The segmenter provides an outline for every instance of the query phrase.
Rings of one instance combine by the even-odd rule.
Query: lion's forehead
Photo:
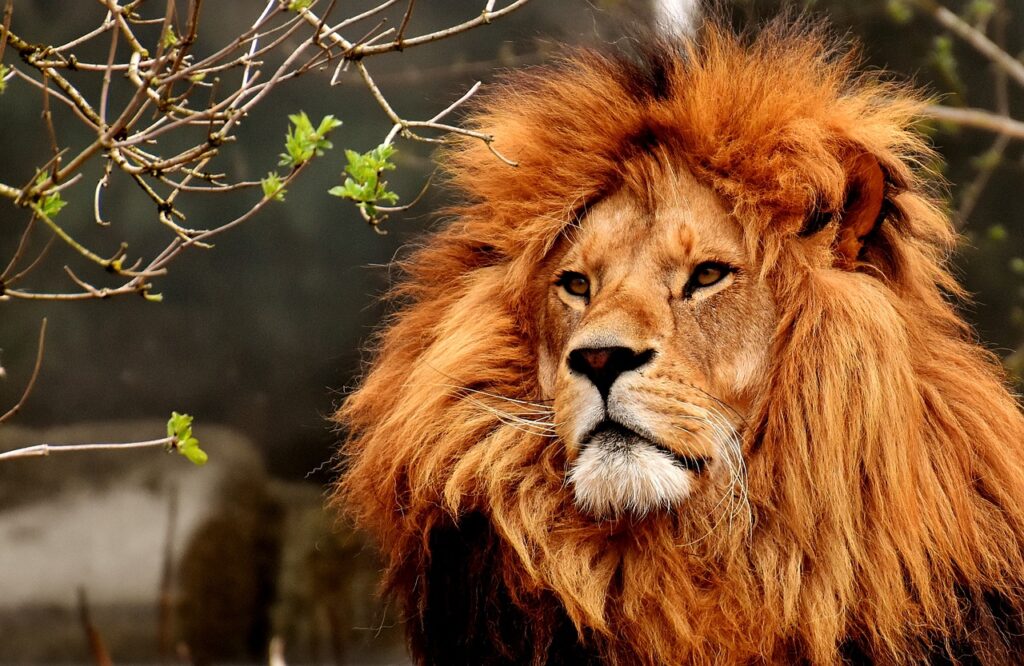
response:
[[[658,187],[662,196],[646,201],[624,188],[603,199],[587,210],[578,228],[568,235],[564,251],[566,259],[607,278],[633,276],[639,277],[638,271],[646,272],[644,277],[669,279],[673,273],[688,270],[696,262],[712,259],[738,265],[748,264],[742,227],[728,212],[722,200],[708,187],[698,182],[687,173],[674,172],[665,176]]]

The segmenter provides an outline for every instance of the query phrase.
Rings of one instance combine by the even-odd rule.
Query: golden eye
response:
[[[724,277],[724,272],[720,267],[713,265],[704,265],[695,272],[693,279],[698,286],[704,287],[713,285]]]
[[[690,297],[696,290],[712,286],[718,283],[734,271],[728,265],[718,262],[704,262],[696,267],[692,273],[684,289],[684,297]]]
[[[561,287],[571,295],[579,297],[585,297],[589,295],[590,283],[587,277],[582,274],[575,272],[567,272],[562,274],[558,282]]]

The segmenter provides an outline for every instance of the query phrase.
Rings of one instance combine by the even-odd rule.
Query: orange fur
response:
[[[561,604],[584,638],[613,663],[840,663],[842,645],[853,642],[876,663],[917,663],[967,644],[982,663],[1010,663],[982,597],[996,595],[1014,617],[1024,608],[1024,420],[994,358],[977,345],[946,297],[961,294],[946,266],[955,233],[930,191],[919,164],[932,156],[912,125],[922,102],[911,90],[858,72],[856,59],[812,28],[777,23],[748,39],[709,21],[696,41],[661,50],[665,80],[638,84],[643,73],[597,53],[577,52],[559,65],[514,74],[476,107],[469,124],[498,137],[496,147],[521,165],[512,170],[469,139],[445,155],[453,186],[465,196],[452,221],[406,262],[407,278],[395,291],[402,305],[383,331],[369,373],[336,415],[348,435],[335,503],[377,538],[388,564],[386,583],[411,609],[418,602],[417,579],[429,561],[429,532],[473,510],[488,517],[500,539],[501,574],[514,602],[541,622],[546,605]],[[779,322],[770,351],[768,380],[755,398],[744,439],[752,517],[737,529],[708,529],[687,507],[677,513],[600,522],[580,513],[565,482],[566,451],[548,438],[505,423],[489,394],[528,400],[541,398],[537,375],[540,339],[538,271],[581,207],[620,188],[657,198],[665,159],[689,171],[726,201],[774,298]],[[839,221],[810,236],[800,234],[815,211],[840,212],[863,154],[872,156],[886,177],[882,223],[873,228],[859,220],[854,236]]]

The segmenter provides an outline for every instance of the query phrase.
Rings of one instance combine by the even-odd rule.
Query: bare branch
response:
[[[78,594],[79,618],[88,644],[93,666],[112,666],[113,663],[100,633],[92,622],[87,599],[84,587],[79,587]]]
[[[923,113],[926,117],[967,127],[983,129],[1017,139],[1024,139],[1024,123],[986,110],[969,108],[964,109],[938,105],[933,105],[926,108]]]
[[[356,48],[351,55],[355,57],[374,55],[398,50],[445,39],[489,23],[495,19],[500,18],[515,11],[525,5],[530,0],[516,0],[504,8],[494,11],[486,9],[476,18],[442,30],[402,40],[401,42],[395,41],[386,44]],[[493,6],[493,1],[488,5]]]
[[[478,91],[483,82],[477,81],[467,92],[454,102],[430,119],[429,122],[437,122],[455,110],[469,99]]]
[[[409,0],[406,10],[404,14],[395,38],[395,42],[399,44],[399,49],[404,48],[403,41],[404,35],[412,14],[415,4],[415,0]],[[488,10],[493,6],[493,2],[489,2],[488,6]]]
[[[1000,132],[996,137],[988,150],[983,154],[977,174],[972,181],[962,188],[959,205],[956,212],[955,223],[960,228],[965,227],[991,178],[999,167],[1005,152],[1012,138]],[[992,66],[996,100],[996,112],[1002,117],[1009,118],[1010,112],[1008,82],[1008,75],[1001,67]],[[991,14],[996,17],[994,25],[995,32],[994,41],[1001,49],[1005,49],[1005,39],[1006,15],[1001,11],[995,11]],[[980,20],[978,30],[983,30],[988,21],[987,17],[983,24]],[[1001,7],[1001,2],[997,6]]]
[[[1019,85],[1024,86],[1024,65],[1001,48],[983,33],[964,21],[957,15],[934,0],[916,0],[918,4],[931,14],[936,21],[951,31],[1004,70]]]
[[[10,408],[7,412],[0,416],[0,423],[6,422],[19,412],[29,397],[34,387],[40,371],[45,350],[45,338],[47,323],[47,319],[43,318],[40,327],[36,358],[32,373],[21,396],[15,405]]]
[[[51,236],[33,261],[26,267],[6,280],[6,285],[8,288],[21,280],[25,276],[32,272],[43,260],[46,256],[56,240],[56,236]],[[26,229],[29,230],[33,227],[31,223],[36,219],[33,217]]]
[[[125,280],[119,285],[101,286],[69,265],[64,270],[79,291],[41,292],[27,288],[11,289],[12,282],[39,264],[45,250],[27,268],[8,280],[0,300],[81,300],[137,293],[152,299],[150,279],[165,274],[169,263],[188,247],[212,247],[204,241],[250,220],[272,200],[265,195],[231,221],[206,228],[189,228],[177,202],[187,194],[221,194],[256,187],[261,181],[237,181],[208,167],[224,145],[233,141],[238,124],[280,84],[337,61],[340,70],[353,63],[393,125],[384,142],[389,144],[397,137],[440,144],[458,134],[484,141],[501,160],[515,164],[494,150],[491,135],[439,122],[478,90],[479,83],[428,121],[399,117],[376,85],[363,62],[366,57],[443,39],[490,22],[525,5],[528,0],[517,0],[495,10],[496,2],[484,2],[480,16],[442,30],[406,39],[416,0],[407,0],[399,28],[385,28],[383,19],[354,42],[340,32],[382,13],[400,0],[381,0],[367,10],[328,24],[336,0],[327,2],[321,17],[306,8],[294,8],[285,0],[265,0],[250,28],[207,56],[193,54],[202,0],[189,0],[187,14],[179,17],[174,0],[162,3],[160,18],[139,16],[140,1],[97,0],[107,11],[100,25],[57,47],[37,44],[10,31],[10,0],[0,39],[0,52],[7,43],[17,50],[27,68],[11,68],[10,75],[40,90],[52,157],[37,173],[45,173],[18,187],[0,183],[0,195],[33,213],[52,233],[47,248],[58,238],[84,259]],[[105,166],[92,191],[93,218],[98,226],[110,227],[113,223],[102,215],[102,196],[117,171],[125,174],[156,207],[156,220],[174,234],[155,257],[125,267],[126,247],[123,242],[112,256],[104,258],[76,238],[72,227],[55,221],[53,211],[41,205],[78,181],[86,164],[101,159]],[[76,114],[94,138],[65,161],[66,148],[60,149],[50,109],[50,97]],[[109,34],[105,63],[84,62],[74,54],[79,47]],[[160,150],[166,136],[181,135],[196,127],[205,128],[205,138],[183,145],[176,141],[174,155]],[[70,71],[99,74],[98,96],[85,95]],[[136,31],[142,25],[157,26],[161,33],[156,45],[147,46]],[[31,222],[5,272],[13,273],[24,258]],[[307,166],[301,163],[281,181],[290,184]],[[209,90],[209,99],[195,104],[196,91]],[[305,28],[310,34],[296,42],[295,34]],[[380,208],[392,212],[406,209],[409,205]],[[131,94],[122,95],[126,83]]]
[[[166,447],[171,446],[176,442],[176,437],[165,437],[158,439],[138,442],[116,443],[72,444],[39,444],[0,453],[0,461],[11,460],[20,458],[46,456],[52,453],[60,453],[105,450],[119,450],[141,448]]]
[[[3,29],[3,33],[0,37],[0,62],[2,60],[7,43],[9,30],[13,14],[13,0],[7,0],[5,4],[2,21]]]
[[[35,217],[36,216],[32,215],[22,232],[15,252],[2,273],[0,273],[0,281],[6,286],[10,285],[9,276],[21,259],[28,246],[28,240],[34,227]]]

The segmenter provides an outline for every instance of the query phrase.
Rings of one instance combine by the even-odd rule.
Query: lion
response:
[[[911,86],[862,69],[856,48],[838,43],[812,21],[780,19],[752,35],[710,18],[692,39],[647,41],[628,54],[578,50],[557,63],[510,74],[471,110],[467,122],[519,165],[515,169],[491,156],[485,144],[468,137],[443,154],[451,185],[460,195],[444,226],[405,261],[394,314],[380,333],[368,372],[335,416],[346,437],[334,503],[377,540],[386,562],[384,587],[403,604],[411,652],[422,664],[1009,664],[1024,651],[1024,418],[995,357],[980,346],[954,306],[965,297],[948,266],[958,238],[941,203],[942,185],[926,167],[935,156],[915,126],[927,100]]]

